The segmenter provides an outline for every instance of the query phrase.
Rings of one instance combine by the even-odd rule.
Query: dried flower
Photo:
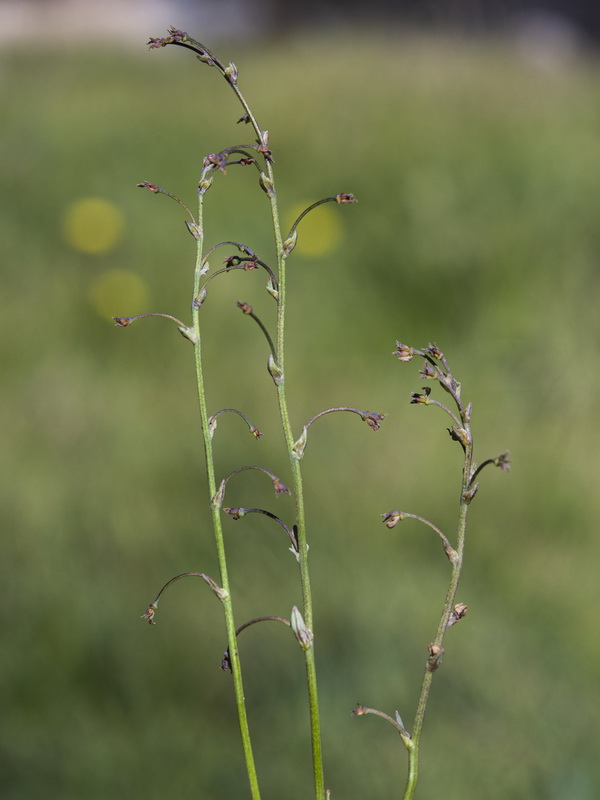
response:
[[[505,471],[510,471],[511,467],[511,463],[509,459],[509,451],[506,452],[497,457],[494,461],[494,465]]]
[[[414,355],[414,348],[403,344],[397,341],[396,344],[397,349],[392,354],[397,356],[399,360],[403,362],[407,362],[411,361]]]
[[[373,412],[363,412],[362,418],[374,431],[378,431],[380,428],[380,423],[384,420],[387,415]]]
[[[150,625],[155,625],[154,617],[158,607],[154,603],[149,605],[149,606],[144,613],[140,618],[142,619],[146,619]]]
[[[235,521],[245,516],[246,509],[238,507],[225,507],[221,509],[225,513],[231,516]]]
[[[402,512],[395,510],[381,514],[383,521],[389,529],[394,528],[398,523],[404,519],[404,515]]]
[[[223,671],[228,671],[232,672],[231,662],[229,650],[227,650],[224,654],[221,662],[220,667]]]
[[[336,195],[335,199],[338,204],[348,204],[358,202],[354,195],[351,193],[340,193]]]
[[[423,369],[419,372],[419,376],[424,379],[434,379],[438,377],[438,373],[430,363],[427,360],[424,364]]]
[[[153,184],[145,181],[144,182],[138,183],[137,186],[139,188],[146,188],[152,192],[154,193],[158,193],[160,192],[160,188]]]
[[[226,173],[226,156],[222,153],[211,153],[206,156],[203,161],[203,165],[205,168],[211,166],[211,165],[217,167],[221,172]]]
[[[427,667],[428,671],[432,672],[438,669],[444,654],[446,650],[441,646],[433,643],[428,646],[428,652]]]
[[[277,497],[283,494],[289,494],[291,493],[289,489],[279,478],[275,478],[272,482]]]
[[[444,358],[443,354],[441,350],[434,343],[430,343],[426,349],[426,352],[433,358],[439,360]]]
[[[422,404],[426,405],[430,404],[429,396],[431,392],[431,387],[423,387],[423,393],[411,393],[411,397],[410,404]]]

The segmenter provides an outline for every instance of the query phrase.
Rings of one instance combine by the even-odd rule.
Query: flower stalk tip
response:
[[[349,204],[358,202],[355,196],[351,193],[340,193],[336,195],[335,200],[338,204]]]
[[[380,414],[378,413],[365,411],[362,415],[362,419],[376,432],[380,429],[381,422],[386,418],[387,414]]]
[[[411,361],[414,355],[414,348],[403,344],[397,341],[396,346],[397,348],[392,354],[398,357],[399,361],[403,362],[407,362]]]
[[[155,600],[155,603],[151,603],[148,607],[144,613],[140,618],[147,620],[150,625],[155,625],[156,623],[154,619],[155,614],[157,610],[157,605]]]

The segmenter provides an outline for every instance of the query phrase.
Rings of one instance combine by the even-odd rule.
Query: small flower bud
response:
[[[463,499],[466,504],[470,504],[477,492],[479,488],[479,482],[476,482],[475,485],[468,489],[463,493]]]
[[[293,454],[297,460],[301,460],[303,457],[305,449],[307,442],[307,437],[308,429],[304,425],[302,433],[300,437],[294,444],[292,448]]]
[[[206,288],[202,287],[197,297],[193,299],[192,306],[193,309],[197,310],[201,307],[204,302],[206,298],[207,294]]]
[[[117,317],[113,317],[116,326],[122,327],[126,327],[131,324],[132,320],[130,317],[123,317],[125,318]]]
[[[265,158],[268,161],[273,161],[272,152],[267,146],[261,144],[256,148],[257,152],[261,153]]]
[[[257,440],[263,438],[263,434],[256,426],[252,425],[250,427],[250,431],[252,434]]]
[[[454,607],[447,624],[448,629],[450,627],[460,620],[466,615],[468,608],[466,604],[462,603],[457,603]]]
[[[228,66],[224,71],[224,76],[229,83],[234,86],[237,85],[238,73],[237,68],[233,62],[230,62]]]
[[[441,350],[434,343],[430,343],[426,349],[430,356],[438,360],[443,359],[443,354]]]
[[[275,196],[275,191],[273,183],[269,177],[262,172],[260,173],[259,182],[260,186],[270,199]]]
[[[145,181],[144,182],[138,183],[137,186],[139,188],[145,188],[154,193],[158,193],[160,192],[160,188],[155,185]]]
[[[408,346],[401,343],[397,341],[396,344],[397,349],[392,354],[398,357],[399,361],[403,362],[407,362],[411,361],[414,355],[414,348]]]
[[[454,548],[448,543],[444,543],[444,551],[450,562],[455,567],[459,562],[459,558],[458,554]]]
[[[462,409],[461,414],[461,420],[467,424],[470,423],[471,419],[472,411],[472,404],[470,401],[466,407],[466,408]]]
[[[427,360],[424,364],[423,369],[419,372],[419,376],[424,379],[434,379],[438,377],[438,373],[430,363]]]
[[[283,372],[276,363],[272,353],[270,353],[268,361],[268,370],[272,377],[276,385],[280,385],[284,379]]]
[[[220,587],[216,586],[211,588],[214,594],[222,601],[224,601],[229,598],[229,593],[225,588]]]
[[[193,344],[197,344],[197,337],[195,332],[193,328],[186,326],[178,326],[178,329],[184,338],[188,340]]]
[[[291,236],[284,241],[282,248],[283,257],[286,259],[296,246],[298,235],[296,230],[294,230]]]
[[[464,428],[456,426],[452,426],[451,428],[447,429],[451,438],[455,441],[459,441],[464,448],[468,447],[470,443],[470,437],[468,432]]]
[[[206,51],[202,51],[195,57],[202,62],[210,66],[214,66],[214,60]]]
[[[245,516],[246,512],[246,509],[239,507],[234,508],[232,507],[223,507],[222,510],[225,513],[231,516],[235,521]]]
[[[278,288],[274,285],[273,281],[270,277],[266,289],[269,294],[277,301],[279,298],[279,293]]]
[[[314,637],[312,631],[307,627],[301,614],[298,608],[295,605],[292,610],[290,621],[292,629],[302,649],[306,651],[306,650],[310,649]]]
[[[253,310],[252,306],[246,302],[242,302],[238,301],[236,304],[239,309],[245,314],[250,315],[248,314],[252,314]]]
[[[217,427],[217,417],[216,415],[212,415],[208,420],[208,428],[209,434],[212,440]]]
[[[199,226],[195,222],[191,222],[186,220],[185,224],[188,230],[197,242],[202,238],[202,232]]]
[[[211,505],[216,509],[221,509],[226,487],[226,480],[222,480],[219,488],[216,492],[211,499]]]
[[[431,643],[428,647],[427,671],[433,672],[438,669],[444,654],[445,650],[442,646]]]
[[[200,576],[207,584],[215,596],[217,596],[222,602],[229,598],[229,592],[225,589],[219,586],[214,579],[209,576],[204,574],[200,574]]]
[[[204,178],[199,181],[198,188],[199,195],[203,196],[210,187],[212,186],[213,180],[212,178]]]
[[[230,656],[228,649],[224,654],[221,662],[220,667],[223,671],[232,671]]]

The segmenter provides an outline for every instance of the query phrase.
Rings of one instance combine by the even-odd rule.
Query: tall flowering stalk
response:
[[[320,416],[336,411],[352,411],[376,431],[385,415],[347,407],[327,409],[314,416],[303,428],[299,439],[294,435],[287,399],[285,348],[287,293],[286,288],[286,265],[298,239],[298,227],[305,215],[323,203],[350,204],[356,200],[350,193],[339,193],[313,203],[298,216],[285,237],[282,232],[268,132],[259,125],[238,85],[238,71],[234,63],[224,64],[202,44],[182,31],[172,28],[166,38],[150,38],[150,49],[174,45],[191,50],[201,62],[216,69],[237,97],[243,112],[238,122],[250,125],[256,142],[235,145],[205,156],[198,184],[198,207],[196,215],[174,194],[152,183],[144,181],[138,185],[155,194],[164,195],[177,202],[187,214],[186,227],[197,243],[191,307],[191,324],[187,324],[166,313],[150,314],[114,319],[122,328],[143,317],[159,316],[174,320],[180,333],[193,344],[202,433],[213,527],[220,574],[219,583],[204,573],[190,572],[176,576],[166,583],[143,616],[154,624],[158,600],[164,591],[181,577],[201,577],[223,605],[228,647],[222,666],[232,673],[239,725],[252,798],[259,800],[260,790],[252,748],[237,639],[240,633],[254,623],[270,620],[284,622],[293,633],[304,655],[308,698],[314,791],[316,800],[325,800],[325,791],[315,656],[312,594],[309,569],[307,531],[301,465],[310,425]],[[255,438],[263,435],[239,409],[228,408],[209,413],[206,392],[207,383],[202,354],[202,309],[214,279],[233,270],[256,271],[266,275],[266,290],[276,303],[275,336],[247,303],[238,302],[239,309],[256,323],[269,345],[268,370],[277,392],[281,426],[287,450],[291,475],[291,490],[274,472],[258,466],[239,467],[218,483],[216,478],[213,442],[219,415],[231,411],[242,417]],[[262,617],[236,627],[222,524],[223,513],[238,520],[250,513],[258,513],[278,524],[287,534],[291,550],[298,563],[301,603],[293,606],[289,620],[274,616]],[[274,267],[264,260],[247,244],[233,241],[218,242],[207,249],[205,245],[204,212],[205,197],[216,176],[225,174],[229,168],[237,165],[256,170],[259,187],[268,199],[274,243]],[[267,509],[223,506],[228,482],[246,469],[259,469],[271,478],[276,494],[292,492],[295,502],[295,520],[291,525]],[[223,247],[235,252],[225,257],[222,268],[211,271],[207,259]]]
[[[168,579],[142,617],[154,625],[159,602],[166,590],[183,578],[200,578],[222,605],[228,646],[220,666],[231,674],[243,750],[252,800],[260,800],[261,795],[248,722],[238,636],[256,624],[273,620],[288,627],[302,651],[305,666],[315,800],[326,800],[330,792],[325,790],[315,652],[315,637],[309,561],[309,550],[301,464],[314,423],[334,412],[351,412],[376,432],[386,415],[348,406],[337,406],[315,413],[295,435],[289,409],[285,354],[287,293],[286,278],[287,262],[295,247],[303,218],[322,203],[354,204],[354,195],[340,192],[307,206],[284,235],[281,227],[272,154],[267,133],[258,123],[238,85],[238,71],[234,63],[224,64],[205,47],[182,31],[172,28],[166,38],[150,38],[151,50],[175,44],[193,52],[199,61],[218,71],[239,100],[243,113],[238,122],[249,126],[255,138],[253,143],[236,144],[204,157],[197,187],[197,209],[195,213],[174,194],[146,180],[138,185],[156,195],[163,195],[179,204],[187,216],[185,226],[196,242],[196,248],[189,324],[163,311],[115,318],[116,326],[125,327],[139,320],[157,316],[168,319],[192,345],[213,530],[219,569],[219,581],[200,571],[185,572]],[[239,310],[253,322],[268,344],[267,370],[277,394],[281,429],[287,451],[290,489],[278,473],[257,464],[239,466],[218,480],[215,467],[214,443],[218,422],[223,414],[239,415],[254,438],[260,440],[263,434],[240,409],[228,407],[209,412],[203,350],[202,310],[217,279],[236,270],[252,271],[266,278],[265,290],[275,303],[274,330],[245,302],[237,302]],[[448,405],[433,397],[430,385],[411,395],[411,404],[438,407],[450,421],[447,433],[462,449],[463,459],[457,528],[454,541],[432,522],[418,514],[395,510],[382,514],[385,525],[392,530],[401,520],[414,519],[438,536],[450,565],[450,579],[437,629],[426,650],[423,680],[412,727],[409,731],[398,712],[392,715],[360,704],[353,710],[356,715],[375,714],[394,725],[408,753],[408,773],[403,800],[413,799],[418,779],[420,739],[433,676],[442,662],[446,632],[468,612],[465,603],[455,602],[463,565],[469,507],[478,492],[480,472],[490,464],[509,470],[508,452],[483,461],[479,466],[475,463],[471,427],[472,406],[462,402],[460,383],[454,378],[445,355],[434,343],[421,350],[398,343],[394,354],[404,363],[418,356],[424,360],[421,379],[438,384],[451,398]],[[222,521],[224,514],[236,521],[255,513],[285,534],[284,542],[298,564],[300,602],[291,604],[290,619],[271,614],[236,623]],[[234,166],[249,167],[268,202],[273,236],[273,259],[263,259],[246,243],[228,240],[206,245],[204,218],[205,198],[214,181]],[[225,497],[244,472],[255,469],[270,479],[276,496],[292,494],[295,502],[292,522],[265,508],[225,505]],[[223,250],[227,252],[220,267],[212,270],[208,261]]]
[[[459,498],[457,527],[454,545],[440,529],[427,519],[417,514],[395,510],[382,514],[383,521],[390,530],[404,519],[414,519],[425,525],[439,537],[445,554],[450,564],[450,578],[442,610],[433,640],[427,646],[424,673],[414,721],[410,731],[406,728],[398,711],[393,718],[384,712],[358,704],[353,713],[357,715],[375,714],[387,720],[398,730],[402,742],[408,752],[408,774],[403,800],[411,800],[415,793],[418,777],[420,741],[433,676],[441,664],[445,651],[444,642],[448,630],[468,613],[466,604],[455,601],[463,566],[469,507],[479,489],[479,475],[486,466],[493,465],[505,470],[510,470],[509,453],[505,452],[494,458],[488,458],[478,465],[474,460],[473,437],[471,427],[472,403],[464,404],[461,396],[461,385],[452,373],[444,353],[433,343],[421,350],[397,342],[394,354],[402,362],[409,362],[415,357],[424,358],[424,365],[419,374],[423,380],[435,382],[450,396],[452,402],[450,406],[432,397],[431,386],[424,386],[421,392],[412,392],[410,404],[438,407],[450,419],[450,425],[447,429],[451,439],[461,447],[463,455],[462,474]]]

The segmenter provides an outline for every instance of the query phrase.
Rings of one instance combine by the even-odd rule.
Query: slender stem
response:
[[[211,509],[222,588],[228,592],[227,598],[223,602],[230,660],[239,725],[252,800],[260,800],[260,793],[251,742],[244,696],[244,692],[229,581],[220,510],[215,504],[211,503]],[[193,326],[195,334],[194,351],[202,431],[208,478],[209,498],[215,497],[216,487],[214,461],[206,399],[203,368],[199,314],[201,309],[196,302],[192,302],[192,310]],[[203,263],[203,193],[199,192],[198,230],[197,251],[194,279],[194,300],[198,297]]]
[[[313,620],[312,597],[308,564],[308,553],[302,479],[300,464],[293,451],[294,441],[289,415],[285,386],[285,321],[286,299],[286,266],[283,250],[283,243],[272,164],[270,158],[265,158],[265,167],[267,176],[274,188],[269,196],[278,266],[279,289],[277,315],[276,362],[283,375],[283,380],[277,384],[278,399],[284,437],[290,460],[294,490],[298,531],[299,565],[303,605],[302,614],[307,627],[313,631]],[[315,798],[321,800],[325,798],[324,778],[319,709],[314,648],[314,644],[304,651],[308,694]],[[255,118],[236,84],[231,85],[259,139],[263,143],[263,134]]]
[[[300,578],[303,602],[303,616],[306,626],[313,632],[313,618],[312,597],[308,561],[308,552],[301,466],[293,451],[294,441],[289,415],[285,387],[284,346],[285,342],[286,266],[282,250],[282,240],[279,216],[275,193],[272,194],[271,205],[278,262],[279,286],[279,295],[277,321],[277,365],[282,371],[284,378],[277,386],[280,413],[285,440],[290,460],[296,505]],[[323,761],[314,644],[304,651],[308,694],[315,798],[321,800],[325,798]],[[268,177],[273,180],[271,164],[267,162]]]
[[[452,565],[451,577],[435,637],[429,648],[441,648],[453,609],[463,564],[467,516],[469,504],[466,495],[470,480],[473,456],[473,449],[472,438],[469,424],[465,423],[464,427],[467,432],[468,440],[465,450],[459,509],[458,513],[456,559]],[[412,800],[415,792],[418,778],[419,754],[420,739],[432,681],[435,668],[428,662],[426,666],[415,716],[411,738],[412,747],[408,749],[409,757],[409,770],[403,800]]]

